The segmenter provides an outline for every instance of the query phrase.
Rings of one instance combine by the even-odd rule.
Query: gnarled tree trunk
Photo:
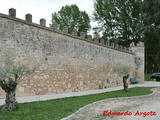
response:
[[[15,93],[17,84],[19,83],[22,78],[23,77],[25,76],[33,73],[35,69],[33,69],[31,70],[27,68],[28,67],[22,64],[17,64],[15,61],[16,55],[15,57],[8,53],[8,54],[5,55],[5,60],[2,66],[0,64],[0,87],[5,91],[6,95],[5,104],[2,109],[2,112],[11,111],[12,111],[17,108],[16,101],[16,95]]]
[[[124,91],[128,92],[126,91],[128,91],[128,86],[127,79],[129,78],[129,74],[125,75],[127,76],[123,76],[123,83]]]
[[[10,78],[9,79],[8,81],[2,80],[0,82],[1,87],[5,92],[6,93],[5,104],[2,109],[2,112],[13,111],[15,108],[16,110],[16,96],[15,92],[16,90],[17,82]]]
[[[6,92],[6,95],[5,104],[2,109],[3,112],[10,111],[14,111],[12,110],[16,109],[16,98],[15,89],[14,91]]]

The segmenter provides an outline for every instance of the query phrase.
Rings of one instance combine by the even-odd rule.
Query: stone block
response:
[[[41,20],[40,18],[40,25],[44,27],[46,26],[46,21],[43,17]]]
[[[121,51],[123,51],[123,46],[121,44],[119,47],[120,52]]]
[[[26,14],[25,19],[27,22],[32,23],[32,15],[30,14]]]
[[[130,45],[130,47],[134,47],[135,45],[133,41]]]
[[[59,25],[55,23],[53,23],[51,29],[52,27],[53,31],[58,31],[59,29]]]
[[[68,27],[66,26],[64,26],[63,31],[64,33],[68,33]]]
[[[92,35],[88,35],[88,41],[92,41]]]
[[[144,47],[144,43],[143,42],[139,42],[139,44],[138,42],[136,46],[140,47]]]
[[[99,38],[96,37],[94,40],[94,43],[99,44]]]
[[[100,39],[102,40],[100,41],[102,45],[105,45],[105,43],[104,39]]]
[[[85,35],[87,35],[83,32],[81,32],[80,35],[81,38],[84,39],[85,39]]]
[[[77,36],[77,31],[74,29],[73,28],[72,34],[73,36]]]
[[[116,43],[115,47],[118,51],[119,48],[119,45],[117,44]]]
[[[124,48],[124,52],[127,52],[127,48],[125,46]]]
[[[10,9],[9,10],[9,16],[15,18],[16,18],[16,9],[12,8]]]
[[[107,40],[106,42],[106,46],[109,47],[110,47],[110,41]]]
[[[115,48],[115,45],[112,41],[111,43],[111,47],[114,48]]]

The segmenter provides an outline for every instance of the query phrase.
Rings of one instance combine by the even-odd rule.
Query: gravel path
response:
[[[153,92],[151,95],[139,96],[122,98],[118,98],[108,99],[91,104],[85,107],[78,112],[74,114],[73,115],[72,117],[65,119],[68,120],[160,120],[160,87],[156,87],[158,88],[152,88]],[[127,110],[132,113],[132,115],[120,116],[111,115],[109,116],[106,115],[104,118],[103,113],[104,110],[106,110],[114,112],[126,112]],[[137,111],[138,109],[138,112],[149,112],[151,111],[156,113],[156,115],[154,116],[149,115],[145,117],[143,117],[143,113],[141,116],[139,115],[134,116]]]

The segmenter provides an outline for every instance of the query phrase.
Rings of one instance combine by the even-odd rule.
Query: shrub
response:
[[[152,81],[151,77],[150,79],[150,74],[145,74],[145,81]]]

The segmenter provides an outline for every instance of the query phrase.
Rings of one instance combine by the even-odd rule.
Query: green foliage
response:
[[[102,85],[99,85],[99,89],[103,89]]]
[[[154,81],[150,78],[150,74],[145,74],[145,81]]]
[[[93,29],[97,37],[98,36],[102,35],[102,38],[124,46],[129,47],[129,46],[131,42],[137,43],[142,40],[145,44],[145,71],[146,73],[150,73],[159,72],[160,68],[160,50],[159,52],[160,46],[159,47],[160,41],[160,11],[160,0],[95,0],[94,5],[95,10],[94,13],[94,20],[98,22],[98,26]]]
[[[142,0],[95,0],[94,5],[95,10],[94,11],[94,20],[99,23],[98,24],[97,27],[94,28],[95,33],[97,34],[102,33],[102,38],[124,46],[129,47],[130,43],[134,42],[137,43],[140,41],[142,41],[143,34],[143,30],[142,11]]]
[[[101,100],[109,98],[122,97],[138,96],[142,95],[146,95],[152,93],[151,88],[152,87],[137,87],[135,88],[129,88],[129,90],[130,91],[126,92],[122,90],[97,94],[88,95],[82,96],[65,98],[59,99],[51,100],[36,102],[20,104],[18,104],[19,109],[16,111],[5,113],[0,112],[0,120],[59,120],[75,112],[80,108],[88,104]]]
[[[119,64],[115,67],[114,67],[113,71],[117,73],[122,76],[123,75],[129,74],[130,70],[130,67],[120,64]]]
[[[72,6],[67,5],[64,7],[62,7],[60,11],[56,12],[55,11],[52,15],[52,24],[55,23],[59,24],[60,25],[60,29],[63,30],[64,26],[67,26],[68,28],[69,33],[72,33],[73,29],[77,30],[79,35],[82,32],[86,33],[86,35],[89,30],[91,26],[90,25],[90,19],[88,15],[85,11],[80,11],[77,5],[70,5]]]
[[[160,50],[159,52],[160,46],[159,47],[160,41],[160,12],[157,11],[160,11],[160,0],[144,0],[143,8],[144,18],[144,26],[145,24],[144,32],[145,50],[145,67],[146,73],[150,73],[159,72],[160,68]]]
[[[35,69],[31,69],[33,70],[27,68],[27,67],[22,64],[23,65],[19,64],[16,64],[14,61],[14,59],[12,55],[9,54],[5,56],[5,60],[4,65],[3,63],[0,67],[0,85],[5,92],[14,91],[16,89],[16,85],[19,83],[22,78],[23,77],[29,75],[33,73]]]

